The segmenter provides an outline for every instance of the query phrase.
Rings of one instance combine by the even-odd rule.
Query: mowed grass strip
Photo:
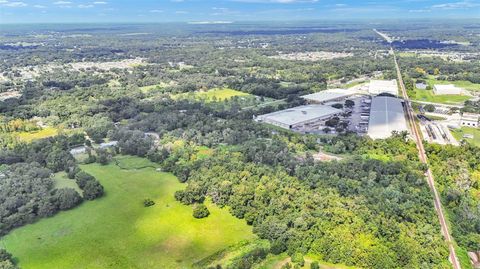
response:
[[[176,99],[187,98],[193,98],[199,100],[205,100],[206,102],[219,101],[224,101],[232,98],[237,96],[241,97],[242,96],[249,96],[250,94],[232,89],[228,88],[215,88],[204,92],[200,92],[181,94],[175,96]]]
[[[67,176],[66,172],[57,172],[59,173],[55,173],[53,177],[54,182],[54,186],[56,189],[67,188],[71,188],[75,190],[76,190],[81,196],[83,192],[82,191],[78,186],[75,180],[73,179],[69,179]]]
[[[74,209],[60,213],[55,216],[15,230],[3,238],[0,244],[14,255],[23,269],[82,268],[94,269],[99,268],[190,268],[193,263],[241,241],[255,239],[250,226],[230,215],[227,209],[221,209],[209,202],[206,203],[211,213],[206,219],[196,219],[192,217],[192,208],[181,204],[174,199],[174,192],[185,187],[172,174],[155,171],[155,164],[151,163],[152,167],[128,170],[122,169],[113,162],[105,167],[98,164],[83,165],[82,169],[96,177],[105,188],[106,195],[98,200],[86,202]],[[122,164],[130,162],[144,164],[146,160],[133,157],[121,157]],[[156,204],[151,207],[143,207],[143,200],[147,198],[154,200]]]

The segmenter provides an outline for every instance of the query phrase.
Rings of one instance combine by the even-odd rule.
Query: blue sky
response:
[[[269,20],[313,20],[338,19],[342,20],[355,19],[421,18],[480,18],[480,0],[369,0],[365,1],[357,0],[334,1],[328,0],[175,0],[44,0],[0,0],[0,23],[63,22],[155,22],[178,21],[236,21]]]

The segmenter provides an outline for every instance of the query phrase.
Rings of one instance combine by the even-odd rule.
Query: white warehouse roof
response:
[[[403,108],[401,101],[397,98],[384,96],[379,96],[372,99],[370,119],[369,120],[368,134],[371,138],[376,139],[382,139],[390,137],[393,131],[399,132],[408,130]]]
[[[453,85],[454,84],[448,84],[446,85],[434,85],[434,87],[433,89],[435,94],[440,95],[446,95],[451,94],[455,95],[462,94],[462,89]]]
[[[330,106],[322,105],[304,105],[275,112],[258,116],[257,119],[264,121],[271,121],[279,123],[290,126],[292,125],[299,124],[313,120],[325,118],[342,112],[342,110],[334,108]]]
[[[317,102],[321,103],[326,102],[333,100],[344,98],[351,96],[357,93],[355,90],[347,89],[328,89],[330,90],[326,90],[306,95],[302,96],[300,96],[308,101]]]
[[[393,94],[391,95],[397,96],[398,94],[398,87],[397,82],[394,78],[393,80],[371,80],[369,84],[369,93],[372,95],[378,95],[384,93]]]

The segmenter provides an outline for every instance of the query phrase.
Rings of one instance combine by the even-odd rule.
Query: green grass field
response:
[[[151,85],[147,86],[139,87],[140,91],[144,93],[147,93],[153,90],[158,90],[167,86],[167,84],[165,83],[161,83],[159,84]]]
[[[16,229],[2,239],[0,244],[17,257],[22,269],[41,269],[64,268],[75,269],[86,268],[90,269],[103,268],[189,268],[196,262],[243,240],[255,239],[250,226],[230,215],[227,209],[221,209],[208,202],[206,203],[211,213],[209,217],[202,219],[192,218],[192,207],[183,205],[176,201],[173,196],[174,192],[185,187],[172,174],[157,172],[154,167],[127,170],[120,168],[113,162],[105,167],[98,164],[83,165],[82,169],[96,177],[105,188],[106,195],[98,200],[86,202],[74,209],[60,213],[53,217],[41,220],[33,224]],[[121,157],[123,165],[144,164],[148,161],[134,157]],[[146,208],[142,205],[145,198],[149,198],[157,202],[154,206]]]
[[[480,147],[480,129],[476,128],[468,127],[463,127],[459,129],[455,129],[451,131],[452,134],[458,141],[462,140],[466,140],[468,142]],[[464,133],[465,134],[469,134],[473,135],[473,139],[467,138],[463,138]]]
[[[54,136],[58,134],[58,130],[56,128],[50,127],[46,127],[41,130],[33,132],[22,132],[16,133],[20,140],[26,142],[31,142],[34,140],[50,137]]]
[[[80,194],[82,194],[82,191],[78,186],[75,180],[74,179],[70,179],[68,178],[66,173],[64,172],[57,172],[59,173],[55,173],[53,179],[55,183],[54,187],[57,189],[66,188],[71,188],[75,190]]]
[[[174,96],[177,98],[181,98],[192,97],[198,100],[204,100],[207,102],[218,101],[222,101],[230,99],[233,97],[238,96],[249,96],[250,94],[235,90],[227,88],[217,88],[202,92],[197,92],[193,93],[181,94]]]
[[[434,95],[432,91],[430,90],[426,90],[416,89],[415,94],[413,97],[414,100],[429,102],[437,103],[450,104],[460,104],[472,98],[470,96],[460,95]]]
[[[480,84],[476,84],[469,81],[460,80],[454,81],[448,81],[440,80],[436,80],[434,76],[430,75],[426,80],[427,84],[431,85],[433,87],[434,84],[439,84],[443,85],[448,84],[452,84],[458,87],[471,91],[480,91]]]

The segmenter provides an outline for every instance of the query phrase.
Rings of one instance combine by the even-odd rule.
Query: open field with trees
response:
[[[233,97],[250,96],[248,95],[250,94],[239,91],[228,88],[218,88],[214,89],[211,89],[207,91],[191,93],[190,94],[186,94],[176,95],[175,98],[183,98],[187,97],[194,98],[197,100],[200,100],[208,102],[217,101],[224,101],[232,98]]]
[[[463,103],[471,98],[470,96],[462,95],[435,95],[432,90],[415,89],[415,93],[412,97],[413,100],[428,102],[436,103],[451,104],[463,104]]]
[[[476,128],[468,127],[462,127],[459,129],[453,129],[451,132],[454,137],[459,141],[464,140],[472,144],[480,147],[480,129]],[[466,134],[473,135],[473,138],[464,138],[465,133]]]
[[[245,222],[230,215],[226,209],[221,209],[209,202],[205,202],[211,214],[204,219],[195,219],[192,215],[192,207],[181,204],[175,200],[173,194],[184,187],[173,175],[155,171],[155,167],[134,169],[134,164],[144,164],[155,165],[139,158],[131,157],[122,157],[121,162],[129,167],[123,169],[112,163],[106,166],[95,164],[81,166],[83,170],[97,177],[105,189],[105,196],[101,199],[83,204],[75,209],[61,213],[55,216],[15,230],[0,241],[0,245],[4,247],[17,258],[21,267],[26,269],[57,268],[171,268],[188,267],[205,257],[243,240],[251,240],[255,237]],[[147,198],[153,199],[155,205],[145,208],[142,202]]]
[[[244,24],[224,24],[220,33],[215,25],[175,24],[175,31],[163,25],[119,25],[113,28],[93,26],[87,29],[75,25],[53,26],[20,26],[0,30],[0,40],[11,43],[24,42],[24,35],[41,46],[0,49],[2,59],[0,93],[16,88],[23,96],[0,101],[0,244],[14,255],[0,254],[23,268],[206,268],[219,265],[224,269],[276,267],[288,260],[308,268],[313,261],[326,268],[354,267],[380,269],[421,268],[450,269],[447,246],[441,234],[430,191],[424,177],[426,166],[419,163],[417,148],[406,133],[395,134],[392,138],[376,141],[355,134],[303,135],[252,121],[253,116],[305,104],[300,95],[325,90],[330,81],[340,84],[368,77],[396,78],[389,46],[366,24],[346,23],[341,26],[313,22],[279,27],[276,23]],[[467,143],[458,147],[429,145],[426,149],[460,257],[465,264],[467,251],[480,251],[479,173],[480,149]],[[478,61],[449,62],[436,58],[401,57],[399,61],[411,94],[416,94],[413,82],[433,76],[439,80],[480,82]],[[463,23],[447,30],[435,24],[405,22],[407,26],[395,23],[382,25],[405,38],[422,38],[426,31],[429,38],[442,40],[465,33]],[[348,53],[355,56],[311,62],[274,59],[281,52],[285,54],[313,51]],[[125,60],[141,57],[143,65],[127,68],[98,69],[99,64]],[[54,62],[68,65],[72,63],[97,63],[77,70],[50,70],[47,65]],[[460,48],[466,51],[478,51],[480,36],[463,35],[471,45]],[[52,137],[41,138],[40,125],[62,130]],[[339,160],[321,162],[314,159],[320,150],[326,155],[341,156]],[[479,103],[469,102],[464,111],[480,111]],[[85,146],[85,153],[72,157],[70,149]],[[28,133],[27,139],[21,140],[15,134]],[[127,35],[144,31],[148,35]],[[43,35],[29,35],[35,31]]]

